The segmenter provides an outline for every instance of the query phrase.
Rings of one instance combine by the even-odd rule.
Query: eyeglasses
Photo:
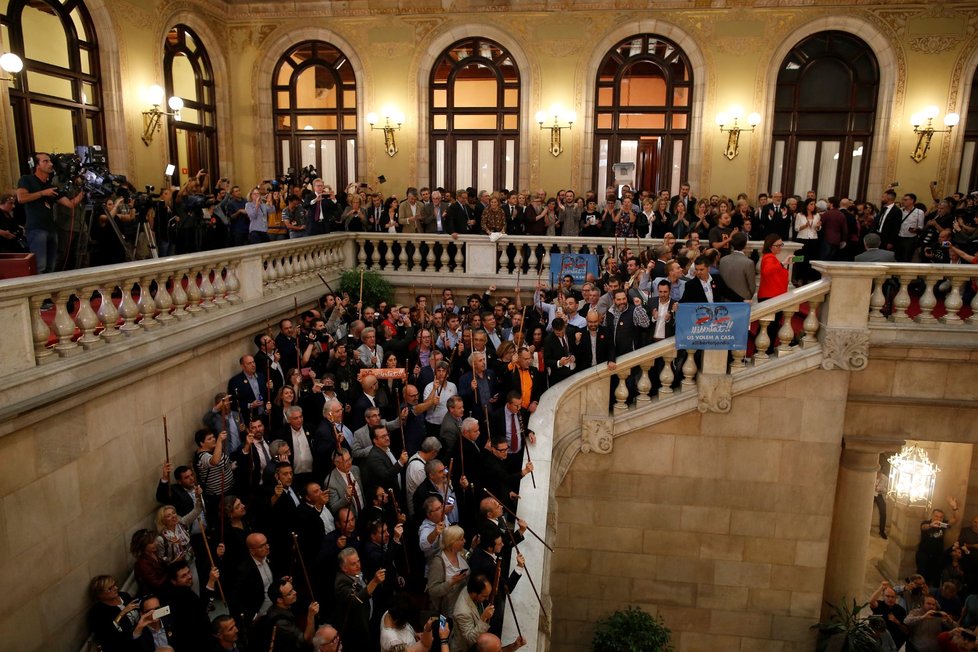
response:
[[[508,452],[509,448],[508,444],[507,446],[501,447],[494,447],[496,451],[501,452]]]
[[[772,249],[774,247],[779,247],[779,248],[784,246],[784,243],[776,243],[772,245]]]

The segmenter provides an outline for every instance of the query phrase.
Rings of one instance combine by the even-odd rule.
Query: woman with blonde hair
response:
[[[457,598],[465,588],[468,577],[469,567],[464,552],[465,537],[463,528],[457,525],[451,525],[443,531],[441,545],[441,552],[433,557],[429,563],[427,591],[432,604],[432,609],[448,617],[452,616]]]
[[[199,584],[197,570],[194,560],[194,552],[191,546],[190,531],[194,522],[203,511],[202,488],[198,484],[195,488],[195,501],[194,508],[181,518],[177,513],[176,508],[171,505],[164,505],[157,510],[155,519],[157,534],[157,556],[165,564],[183,560],[188,562],[194,577],[194,590],[199,591]]]

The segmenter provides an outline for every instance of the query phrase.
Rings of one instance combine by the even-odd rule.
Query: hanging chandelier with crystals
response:
[[[899,453],[890,457],[889,485],[887,495],[892,498],[899,504],[910,506],[921,506],[931,508],[937,474],[942,470],[931,462],[926,451],[914,444],[906,444]]]

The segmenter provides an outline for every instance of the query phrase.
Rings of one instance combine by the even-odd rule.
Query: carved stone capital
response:
[[[582,422],[581,452],[585,453],[594,452],[602,454],[610,454],[613,448],[613,421],[612,417],[590,416],[584,416]]]
[[[822,342],[823,352],[822,368],[827,370],[836,369],[851,371],[858,371],[864,369],[868,363],[868,354],[870,334],[868,330],[858,329],[827,328]]]
[[[702,413],[710,412],[721,413],[726,413],[730,411],[732,406],[732,377],[727,374],[708,374],[704,373],[699,375],[697,379],[698,395],[698,411]]]

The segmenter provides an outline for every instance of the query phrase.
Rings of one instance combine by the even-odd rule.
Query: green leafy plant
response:
[[[597,622],[591,649],[595,652],[672,652],[671,632],[659,615],[654,617],[638,607],[631,606],[624,610],[618,610],[605,619]]]
[[[391,302],[395,293],[392,286],[380,273],[373,271],[363,271],[363,294],[364,306],[370,306],[377,307],[380,302]],[[360,297],[360,269],[354,268],[344,271],[341,276],[340,283],[341,291],[349,294],[351,305],[356,303]]]
[[[850,608],[843,597],[842,605],[827,603],[832,612],[827,622],[820,622],[812,625],[811,629],[818,631],[818,640],[816,649],[820,652],[878,652],[881,648],[881,644],[874,632],[871,622],[871,616],[864,617],[859,614],[866,608],[867,604],[860,604],[854,599]]]

